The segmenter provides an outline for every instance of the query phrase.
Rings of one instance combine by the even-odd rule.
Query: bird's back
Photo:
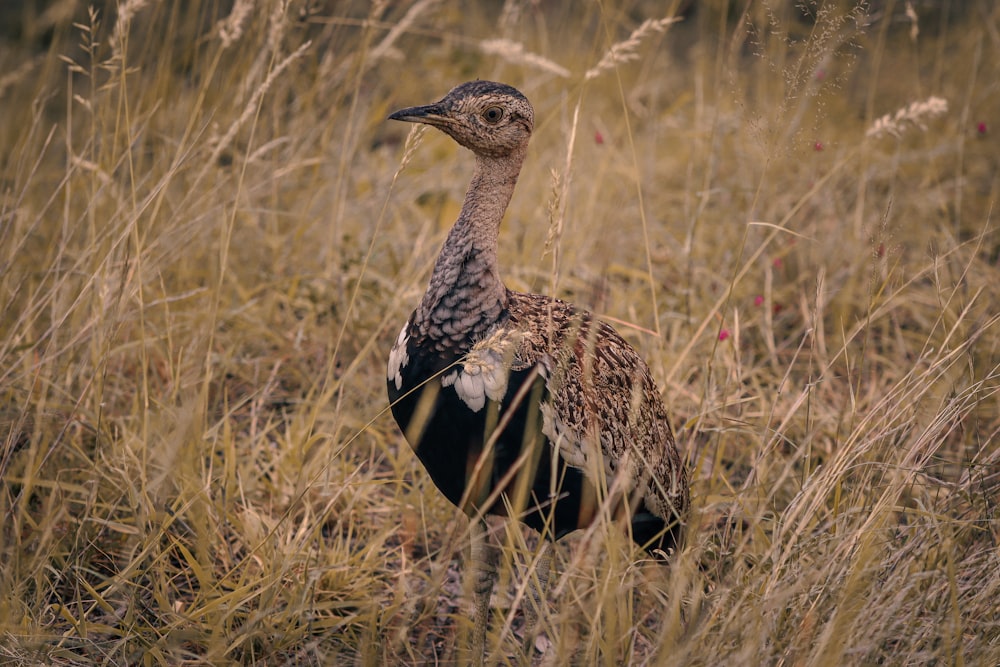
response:
[[[512,502],[518,503],[518,518],[538,530],[549,530],[554,538],[591,523],[610,489],[620,510],[628,509],[636,542],[655,549],[672,546],[688,502],[686,474],[675,447],[666,412],[648,368],[636,351],[609,325],[563,301],[547,297],[508,291],[504,311],[486,334],[446,354],[421,336],[420,327],[407,323],[390,358],[407,359],[395,375],[390,363],[389,393],[394,415],[434,482],[450,500],[470,513],[508,514]]]
[[[688,486],[685,469],[676,448],[667,413],[649,368],[635,349],[609,324],[563,301],[539,295],[511,293],[508,304],[512,326],[526,332],[519,352],[519,364],[538,364],[545,369],[548,401],[541,405],[544,434],[569,465],[583,470],[594,483],[627,498],[632,515],[635,540],[643,545],[666,525],[678,529],[688,505]]]

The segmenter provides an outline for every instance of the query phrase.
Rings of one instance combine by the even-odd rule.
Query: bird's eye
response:
[[[492,124],[498,123],[503,117],[504,113],[502,108],[497,106],[490,106],[482,114],[483,118],[488,122]]]

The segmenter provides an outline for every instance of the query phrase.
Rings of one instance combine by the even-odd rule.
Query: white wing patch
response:
[[[393,347],[390,352],[387,365],[387,380],[393,380],[397,390],[401,389],[402,383],[401,369],[408,363],[409,359],[407,351],[408,338],[407,331],[409,327],[409,321],[402,328]]]
[[[512,362],[517,340],[507,332],[499,331],[475,344],[461,362],[460,367],[441,377],[442,387],[454,387],[459,397],[473,412],[477,412],[485,406],[486,400],[501,401],[508,389],[510,366]]]
[[[467,355],[460,368],[442,377],[442,385],[446,387],[453,386],[460,399],[474,412],[481,410],[485,405],[487,398],[499,402],[507,392],[509,374],[503,358],[493,350],[483,350],[478,352],[474,350]]]

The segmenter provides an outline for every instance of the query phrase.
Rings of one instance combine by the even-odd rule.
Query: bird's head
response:
[[[445,132],[461,145],[478,154],[493,157],[503,157],[527,144],[533,128],[533,109],[526,97],[516,89],[508,85],[489,81],[476,80],[458,85],[439,101],[429,105],[405,108],[388,115],[388,119],[429,124]]]

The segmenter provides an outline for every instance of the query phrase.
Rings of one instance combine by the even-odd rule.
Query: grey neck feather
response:
[[[500,224],[513,193],[524,157],[525,151],[521,148],[506,156],[496,157],[477,155],[472,179],[457,221],[452,228],[438,257],[427,289],[416,311],[415,325],[431,338],[448,339],[457,343],[481,337],[491,325],[499,319],[506,305],[506,289],[500,278],[497,259],[497,242]]]

